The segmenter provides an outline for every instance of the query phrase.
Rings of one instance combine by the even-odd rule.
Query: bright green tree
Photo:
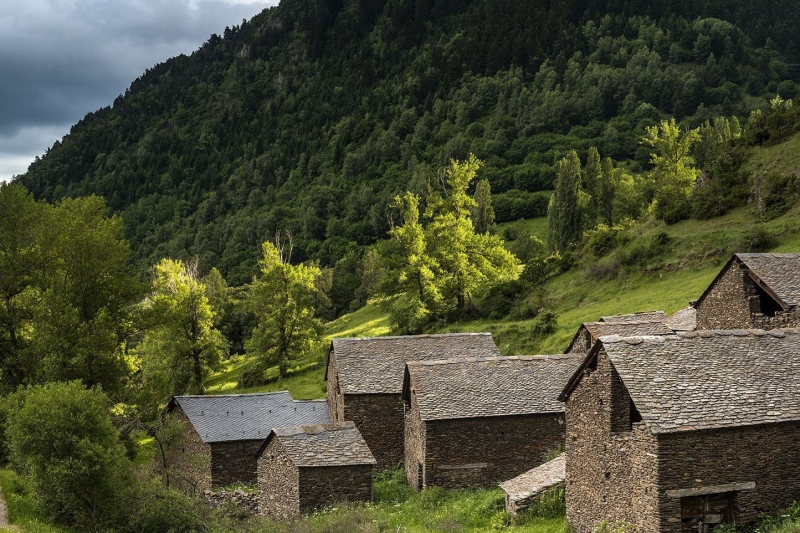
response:
[[[662,120],[658,125],[647,127],[645,136],[641,139],[641,143],[652,148],[650,161],[654,166],[652,174],[655,186],[653,210],[657,218],[670,222],[675,222],[686,216],[688,209],[687,197],[693,189],[696,180],[701,171],[694,167],[694,160],[691,154],[692,146],[701,139],[699,128],[681,131],[674,118],[667,120]]]
[[[614,218],[613,205],[615,192],[614,183],[614,173],[615,171],[613,162],[610,157],[606,157],[602,162],[599,186],[598,189],[599,198],[598,205],[598,217],[601,222],[610,228],[613,224]]]
[[[109,415],[110,401],[99,389],[86,389],[79,381],[36,386],[23,391],[21,408],[10,415],[6,432],[13,466],[29,478],[34,488],[33,494],[41,508],[55,521],[72,526],[81,531],[102,531],[111,529],[118,514],[122,513],[121,496],[130,476],[130,463],[126,460],[125,451]]]
[[[206,286],[198,279],[195,260],[185,265],[182,261],[164,258],[155,266],[151,294],[144,300],[143,313],[150,327],[138,350],[142,355],[142,365],[147,384],[165,396],[187,392],[204,393],[204,379],[209,370],[215,368],[228,349],[228,343],[219,330],[214,327],[214,313],[206,295]]]
[[[261,274],[253,281],[248,298],[250,307],[258,320],[258,324],[253,331],[252,336],[245,344],[246,352],[259,358],[263,367],[278,365],[281,376],[287,376],[290,362],[309,356],[319,344],[322,323],[315,315],[317,283],[322,273],[317,265],[290,264],[282,249],[269,241],[262,244]]]
[[[519,274],[519,263],[515,256],[506,250],[500,237],[488,234],[475,234],[470,214],[477,204],[468,194],[467,189],[482,164],[473,154],[465,161],[452,160],[442,176],[441,183],[443,192],[436,191],[429,195],[425,216],[429,221],[425,230],[428,252],[437,265],[437,276],[445,304],[462,312],[476,290],[482,286],[490,286],[517,278]]]
[[[548,208],[548,244],[552,250],[561,252],[565,251],[569,245],[580,240],[582,232],[582,221],[583,217],[580,204],[581,178],[581,164],[577,152],[573,150],[556,164],[556,178],[553,191]]]
[[[600,207],[600,198],[601,194],[600,190],[602,179],[602,171],[600,154],[597,147],[593,146],[589,148],[583,179],[583,189],[588,195],[586,211],[584,215],[586,229],[590,229],[597,225]]]

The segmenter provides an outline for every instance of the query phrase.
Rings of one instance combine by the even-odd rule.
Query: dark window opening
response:
[[[782,311],[782,308],[778,302],[763,289],[760,286],[756,285],[756,289],[759,301],[759,311],[764,315],[770,317],[774,317],[778,311]]]
[[[643,421],[640,413],[636,407],[632,399],[630,401],[630,419],[631,427],[635,423]]]

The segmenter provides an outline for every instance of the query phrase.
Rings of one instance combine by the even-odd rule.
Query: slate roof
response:
[[[347,421],[335,424],[310,425],[291,427],[274,428],[260,449],[259,456],[272,439],[277,439],[289,455],[291,461],[299,467],[335,466],[358,465],[375,465],[376,461],[363,438],[353,422]]]
[[[697,310],[693,307],[689,306],[678,311],[672,315],[669,316],[664,322],[665,325],[676,332],[683,331],[692,331],[696,330],[696,316]]]
[[[453,334],[441,334],[333,339],[331,349],[335,355],[340,389],[343,394],[370,393],[401,393],[403,376],[406,362],[412,361],[448,359],[458,357],[484,357],[499,356],[500,352],[493,340],[491,333],[455,333]]]
[[[667,318],[665,313],[662,319],[635,321],[630,320],[617,322],[608,321],[588,322],[583,323],[574,336],[565,353],[569,353],[584,330],[588,331],[593,339],[608,335],[632,336],[641,335],[669,335],[675,332],[664,324],[663,320]]]
[[[550,488],[564,484],[565,480],[566,460],[566,454],[563,453],[554,459],[536,467],[507,481],[500,483],[500,487],[507,495],[509,499],[516,502],[520,502],[531,498],[541,493]]]
[[[664,321],[667,317],[666,313],[660,309],[656,311],[642,312],[627,314],[605,316],[601,317],[599,321],[602,322],[631,322],[654,321]]]
[[[583,372],[600,351],[604,350],[626,387],[643,420],[655,434],[732,427],[800,420],[800,389],[798,381],[800,374],[800,328],[769,330],[726,330],[686,332],[671,336],[620,337],[616,336],[602,337],[573,376],[560,398],[564,401],[580,380]]]
[[[556,355],[475,358],[436,361],[408,362],[404,381],[403,396],[408,402],[412,389],[416,394],[417,402],[422,420],[436,420],[544,413],[562,413],[565,407],[558,401],[558,395],[569,377],[583,360],[583,356],[578,354],[560,354]]]
[[[740,261],[745,265],[754,281],[781,304],[785,308],[796,306],[800,303],[800,254],[796,253],[738,253],[733,255],[714,280],[695,303],[695,307],[701,303],[714,286],[719,278],[727,271],[736,260]]]
[[[264,440],[272,429],[279,426],[327,423],[331,421],[325,400],[294,401],[288,391],[270,393],[196,396],[174,396],[168,408],[171,411],[177,403],[187,416],[190,422],[203,441],[207,443],[242,440]]]

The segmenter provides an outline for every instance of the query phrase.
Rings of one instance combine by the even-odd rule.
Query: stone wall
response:
[[[343,419],[349,421],[353,421],[363,437],[377,462],[377,469],[381,470],[394,467],[403,462],[404,446],[404,420],[403,403],[400,394],[344,394]]]
[[[317,467],[301,467],[299,474],[299,491],[300,513],[306,513],[322,506],[345,502],[372,501],[372,477],[373,469],[372,465],[351,465],[349,466]]]
[[[251,440],[216,442],[211,444],[211,482],[213,487],[219,487],[239,482],[244,483],[255,483],[257,479],[257,454],[264,441],[260,440]]]
[[[299,471],[291,461],[283,446],[274,438],[267,446],[257,461],[258,483],[258,505],[259,513],[277,520],[284,520],[296,518],[300,513]]]
[[[760,513],[778,510],[800,499],[800,422],[730,428],[709,431],[683,432],[658,436],[660,492],[662,496],[660,510],[663,533],[681,533],[681,497],[689,488],[695,493],[718,494],[734,491],[738,512],[737,523],[743,524],[756,521]]]
[[[180,406],[177,404],[170,415],[181,424],[181,436],[177,446],[171,450],[166,450],[169,469],[170,483],[178,486],[181,490],[198,493],[211,487],[212,483],[210,466],[211,448],[209,444],[205,443],[196,431]]]
[[[203,494],[206,500],[212,508],[218,508],[230,503],[240,508],[249,514],[258,514],[259,497],[258,493],[245,492],[241,490],[225,491],[216,491],[206,490]]]
[[[405,411],[404,415],[405,419],[404,444],[405,451],[404,458],[405,470],[408,483],[413,489],[418,491],[423,489],[424,482],[425,442],[425,425],[420,418],[417,403],[416,393],[412,389],[411,394],[411,403],[404,406]]]
[[[575,336],[569,350],[569,353],[588,353],[592,346],[592,337],[589,331],[585,327],[581,326],[578,332]]]
[[[425,454],[422,487],[438,486],[448,489],[472,487],[493,487],[502,482],[545,462],[547,451],[564,444],[564,420],[561,414],[536,414],[447,420],[425,421],[423,435],[425,439],[424,448]],[[411,434],[408,439],[413,439],[417,435]]]
[[[753,281],[749,277],[746,269],[739,259],[734,259],[727,270],[718,278],[706,296],[696,307],[697,329],[745,329],[753,327],[751,316],[751,297],[758,298]]]
[[[612,524],[632,524],[637,532],[650,533],[659,531],[659,513],[656,483],[658,468],[656,441],[643,423],[631,423],[629,397],[606,355],[601,351],[595,368],[586,375],[572,392],[566,404],[566,496],[567,518],[577,533],[589,533],[602,521]]]
[[[341,422],[345,421],[344,414],[344,399],[340,390],[338,376],[338,369],[334,353],[331,351],[329,358],[327,372],[327,382],[326,393],[327,403],[329,410],[330,417],[332,422]]]

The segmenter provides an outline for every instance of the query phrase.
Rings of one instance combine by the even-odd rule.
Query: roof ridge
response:
[[[435,360],[413,361],[405,362],[410,366],[433,366],[462,363],[481,362],[486,362],[523,361],[530,361],[554,359],[565,359],[577,357],[575,354],[541,354],[539,355],[526,355],[504,356],[487,356],[465,357]]]
[[[174,398],[201,398],[205,399],[212,398],[241,397],[245,397],[266,396],[286,393],[291,397],[290,391],[286,390],[274,391],[254,393],[221,394],[188,395],[175,395]]]
[[[279,436],[291,436],[301,434],[317,434],[323,432],[329,432],[355,428],[356,427],[353,421],[342,421],[323,424],[315,424],[295,426],[285,426],[273,428],[272,431]]]
[[[743,337],[769,337],[782,338],[789,334],[800,334],[800,328],[778,328],[767,330],[754,328],[752,329],[718,329],[710,330],[678,331],[670,335],[636,335],[632,336],[610,335],[600,336],[599,339],[605,344],[609,343],[626,342],[630,344],[638,344],[646,341],[665,342],[668,340],[684,340],[688,339],[732,336]]]
[[[365,337],[333,337],[331,342],[347,340],[345,341],[364,340],[390,340],[405,339],[428,338],[457,337],[455,336],[491,336],[492,332],[466,332],[460,333],[457,332],[453,333],[424,334],[412,335],[381,336]]]

